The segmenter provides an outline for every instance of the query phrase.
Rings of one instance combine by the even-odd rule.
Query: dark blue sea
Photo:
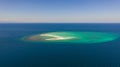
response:
[[[108,42],[93,44],[89,44],[71,43],[67,43],[53,42],[49,43],[45,42],[30,42],[21,40],[22,37],[31,35],[49,32],[54,32],[69,31],[94,32],[112,32],[120,34],[120,24],[116,23],[109,23],[111,24],[103,23],[96,23],[98,24],[92,23],[85,23],[87,24],[81,23],[1,23],[0,26],[0,67],[120,67],[120,38],[117,39],[112,41]]]

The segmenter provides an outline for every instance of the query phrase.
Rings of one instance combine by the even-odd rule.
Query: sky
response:
[[[0,0],[0,22],[120,22],[120,0]]]

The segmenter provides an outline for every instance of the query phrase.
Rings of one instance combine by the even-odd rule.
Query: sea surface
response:
[[[120,34],[120,24],[116,23],[109,23],[111,24],[103,23],[96,23],[98,24],[92,23],[85,23],[87,24],[81,23],[1,23],[0,26],[0,67],[120,67],[120,38],[117,39],[109,42],[99,43],[89,44],[71,43],[53,42],[34,42],[26,41],[22,40],[22,37],[28,36],[36,34],[40,34],[50,32],[58,32],[67,31],[90,32],[113,32],[119,34]]]

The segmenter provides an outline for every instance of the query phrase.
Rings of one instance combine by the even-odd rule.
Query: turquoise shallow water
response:
[[[83,31],[79,32],[80,31],[77,32],[73,31],[75,32],[66,31],[64,32],[52,32],[39,34],[28,36],[22,38],[22,40],[32,42],[62,42],[66,43],[64,42],[69,43],[81,43],[86,44],[97,43],[108,42],[119,38],[120,37],[119,33],[113,33],[107,32],[109,33],[105,32],[81,32]]]
[[[76,23],[70,24],[58,24],[60,23],[54,24],[56,23],[48,24],[29,24],[25,23],[27,24],[0,24],[0,67],[119,67],[120,65],[120,38],[107,42],[97,43],[85,44],[77,43],[73,43],[55,42],[34,42],[24,41],[20,39],[25,36],[29,36],[37,34],[42,34],[48,32],[55,32],[70,31],[75,32],[73,31],[86,32],[100,32],[115,33],[119,34],[120,32],[120,24],[80,24]]]

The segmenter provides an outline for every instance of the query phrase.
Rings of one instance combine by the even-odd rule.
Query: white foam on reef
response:
[[[47,40],[63,40],[74,39],[76,37],[64,37],[56,35],[50,34],[42,34],[39,36],[44,36],[51,37],[53,38],[44,39]]]

